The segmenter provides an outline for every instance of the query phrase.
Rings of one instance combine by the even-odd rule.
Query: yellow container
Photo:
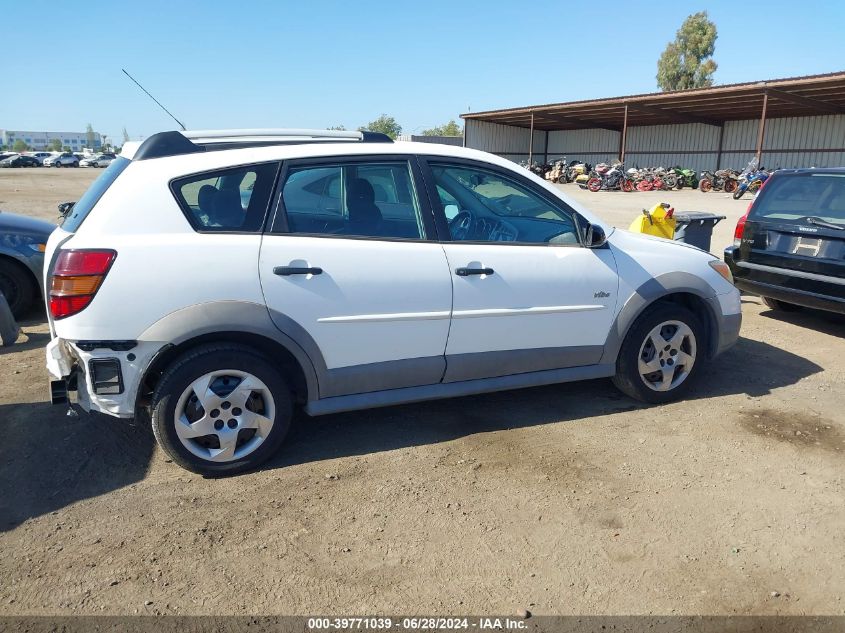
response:
[[[634,219],[628,230],[634,232],[647,234],[668,239],[673,239],[676,226],[676,220],[674,217],[674,210],[666,203],[658,203],[653,208]]]

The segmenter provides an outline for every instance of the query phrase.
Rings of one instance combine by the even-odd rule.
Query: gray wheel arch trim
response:
[[[164,342],[167,347],[178,345],[200,336],[222,332],[237,332],[256,335],[269,339],[282,346],[294,357],[301,367],[305,376],[308,401],[316,400],[320,397],[318,376],[326,374],[325,362],[316,344],[304,328],[287,316],[280,313],[271,315],[266,305],[242,301],[219,301],[193,305],[171,313],[150,326],[138,337],[138,341],[149,341]],[[145,375],[153,360],[144,369]]]
[[[686,293],[694,295],[703,300],[708,307],[708,314],[700,316],[707,318],[713,335],[708,343],[706,358],[713,355],[719,340],[720,324],[719,318],[720,311],[714,290],[706,281],[692,274],[683,272],[669,272],[650,279],[638,287],[625,303],[616,318],[609,333],[601,363],[615,363],[624,340],[630,328],[636,320],[650,305],[662,298],[677,293]]]

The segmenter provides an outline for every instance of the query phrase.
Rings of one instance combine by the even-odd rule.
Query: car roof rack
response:
[[[230,129],[224,130],[171,131],[154,134],[142,142],[131,158],[141,160],[202,152],[265,146],[330,142],[393,143],[392,139],[385,134],[367,131],[323,130],[311,129]]]

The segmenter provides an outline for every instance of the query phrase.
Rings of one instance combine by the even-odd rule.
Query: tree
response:
[[[90,123],[88,123],[86,129],[86,147],[93,149],[96,138],[94,129]]]
[[[346,129],[345,125],[339,124],[341,125],[327,127],[327,130],[334,131],[345,131]]]
[[[402,131],[401,125],[391,116],[383,114],[375,120],[369,123],[365,126],[360,127],[358,131],[368,131],[384,133],[392,139],[396,139]]]
[[[463,136],[463,130],[461,126],[457,124],[454,120],[450,120],[449,122],[441,126],[435,126],[434,128],[423,130],[422,135],[425,136]]]
[[[712,58],[717,37],[716,25],[709,20],[706,10],[688,16],[679,29],[673,42],[668,43],[657,64],[657,82],[662,91],[671,91],[712,86],[713,81],[712,76],[718,65]]]
[[[62,149],[62,144],[60,139],[52,139],[48,147],[53,151],[61,151]]]
[[[72,152],[71,147],[66,145],[61,148],[61,151],[66,152]]]
[[[127,142],[130,141],[130,137],[125,127],[124,126],[122,130],[123,142]]]
[[[25,141],[21,139],[18,139],[14,142],[12,150],[19,153],[29,150],[29,147]]]

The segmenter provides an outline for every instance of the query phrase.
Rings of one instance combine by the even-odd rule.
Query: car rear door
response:
[[[752,205],[744,229],[737,266],[742,276],[748,276],[756,282],[839,299],[845,302],[845,173],[800,171],[790,174],[778,174],[771,178]]]
[[[259,259],[259,272],[267,306],[277,327],[297,342],[310,356],[318,373],[320,398],[439,383],[443,375],[453,288],[443,249],[434,237],[433,218],[424,196],[419,196],[417,161],[405,155],[314,159],[287,162],[283,168],[272,227],[264,234]]]

